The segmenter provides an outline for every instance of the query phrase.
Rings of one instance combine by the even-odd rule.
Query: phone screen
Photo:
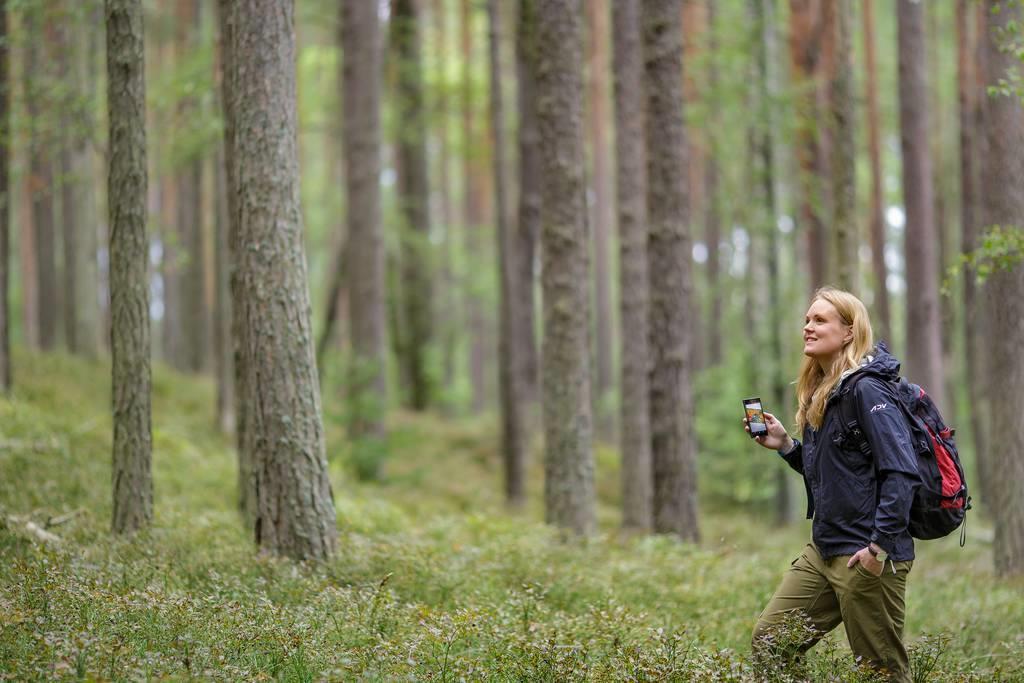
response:
[[[750,434],[751,438],[761,435],[767,434],[767,428],[760,398],[749,398],[743,400],[744,409],[750,430]]]

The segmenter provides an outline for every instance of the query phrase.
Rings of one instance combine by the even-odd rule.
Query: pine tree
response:
[[[152,448],[149,291],[148,272],[149,248],[146,226],[147,194],[143,13],[141,0],[106,0],[106,17],[110,162],[108,189],[110,236],[110,268],[113,423],[113,530],[117,533],[130,533],[149,525],[153,513],[153,489],[151,473],[151,452]]]
[[[245,414],[240,426],[240,447],[250,468],[248,478],[250,519],[256,544],[272,553],[298,559],[321,559],[332,555],[336,545],[335,513],[325,454],[319,389],[310,322],[310,308],[299,201],[294,23],[293,0],[254,0],[244,3],[226,3],[229,47],[225,48],[227,129],[229,133],[230,181],[233,191],[234,231],[232,301],[238,323],[237,387]]]
[[[582,54],[582,0],[538,0],[537,83],[536,87],[542,164],[542,273],[544,336],[542,354],[543,415],[545,442],[545,500],[547,521],[577,534],[591,534],[595,525],[590,376],[589,285],[584,168]]]
[[[618,214],[621,335],[622,339],[620,441],[622,456],[623,527],[644,531],[650,530],[652,522],[652,477],[648,373],[648,325],[649,285],[647,244],[644,129],[641,103],[643,95],[643,57],[640,27],[640,0],[617,0],[612,3],[615,122],[616,177]]]
[[[673,0],[646,0],[643,5],[643,29],[645,72],[647,176],[648,253],[650,288],[650,399],[654,494],[653,524],[656,532],[674,534],[685,540],[699,540],[694,432],[694,408],[691,391],[691,346],[696,338],[692,299],[691,248],[685,190],[685,135],[682,94],[682,36],[680,12]]]

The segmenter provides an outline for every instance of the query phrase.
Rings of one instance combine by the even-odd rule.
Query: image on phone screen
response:
[[[767,428],[760,398],[749,398],[743,400],[745,413],[750,430],[750,434],[751,438],[761,435],[767,434]]]

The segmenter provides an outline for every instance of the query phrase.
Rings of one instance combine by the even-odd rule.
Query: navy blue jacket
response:
[[[914,559],[914,544],[907,528],[911,504],[919,479],[909,428],[900,409],[892,382],[898,377],[900,364],[880,343],[855,371],[846,375],[828,398],[821,428],[816,430],[809,426],[804,429],[803,441],[795,440],[796,447],[782,456],[793,469],[803,475],[808,497],[808,518],[813,518],[812,538],[824,558],[853,554],[873,542],[888,552],[893,561],[902,561]],[[856,412],[848,409],[848,415],[855,415],[870,446],[869,454],[843,446],[839,400],[849,400],[850,391]],[[850,379],[856,373],[867,374],[851,385]]]

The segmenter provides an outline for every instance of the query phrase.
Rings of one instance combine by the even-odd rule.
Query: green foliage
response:
[[[259,555],[242,529],[234,501],[235,462],[228,441],[212,429],[213,388],[205,381],[176,376],[157,366],[154,378],[155,525],[129,540],[109,536],[109,366],[56,355],[17,354],[20,382],[11,400],[0,399],[0,670],[12,680],[63,678],[99,679],[462,680],[576,681],[661,680],[786,681],[805,680],[870,681],[874,674],[856,666],[839,631],[813,649],[798,670],[760,664],[749,654],[750,629],[787,563],[808,534],[806,528],[770,529],[741,508],[704,516],[702,545],[684,545],[666,537],[624,537],[610,530],[589,541],[561,543],[552,529],[540,523],[540,462],[535,457],[530,474],[532,496],[523,515],[512,516],[501,509],[496,423],[489,421],[450,423],[404,413],[390,416],[388,475],[374,483],[356,485],[342,462],[331,461],[340,535],[339,555],[323,565],[300,565]],[[907,630],[916,676],[936,681],[1019,680],[1024,674],[1024,611],[1017,583],[996,580],[984,552],[963,553],[950,539],[921,545],[908,596]],[[605,529],[615,529],[613,452],[598,453],[600,516]],[[29,520],[61,537],[58,545],[43,544],[25,528]],[[329,449],[337,446],[339,426],[328,422]],[[732,410],[720,433],[739,421]]]
[[[943,296],[950,296],[962,270],[968,269],[974,272],[978,285],[983,284],[989,277],[998,272],[1011,270],[1024,259],[1024,229],[1017,226],[1000,226],[996,225],[985,233],[979,246],[970,252],[960,255],[958,261],[948,269],[946,277],[943,282],[942,289]]]
[[[999,46],[1000,51],[1010,55],[1012,59],[1024,66],[1024,31],[1019,21],[1011,18],[1004,26],[998,28],[994,36],[995,41]],[[1017,97],[1024,103],[1024,81],[1019,68],[1010,68],[998,78],[996,85],[988,87],[989,96],[994,97],[998,96]],[[999,14],[1004,10],[1019,9],[1024,6],[1019,0],[1005,0],[1000,4],[995,4],[991,10],[992,14]]]
[[[776,491],[776,484],[779,467],[784,468],[788,475],[797,478],[774,452],[766,450],[752,441],[743,428],[741,399],[757,393],[746,379],[746,373],[738,371],[739,363],[728,362],[719,366],[706,369],[698,376],[694,390],[697,416],[698,460],[702,503],[715,509],[730,510],[739,507],[766,513],[771,511]],[[773,406],[766,402],[765,408],[785,423],[784,406]],[[769,383],[762,378],[757,385],[764,387]]]

